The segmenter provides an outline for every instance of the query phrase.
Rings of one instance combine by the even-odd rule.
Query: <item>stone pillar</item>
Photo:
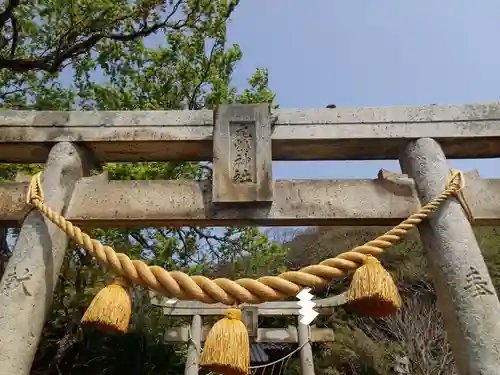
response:
[[[192,320],[190,334],[190,339],[188,342],[188,347],[185,368],[185,375],[198,375],[199,371],[199,362],[201,345],[202,327],[202,319],[200,315],[193,315]]]
[[[312,346],[310,340],[310,336],[311,328],[309,325],[305,325],[301,323],[297,320],[297,326],[298,344],[300,348],[301,372],[302,375],[315,375],[314,362],[312,350]]]
[[[271,119],[270,108],[268,104],[232,104],[228,105],[219,105],[214,112],[213,157],[213,203],[257,203],[262,202],[270,204],[273,200],[272,159],[271,142]]]
[[[33,210],[25,219],[11,258],[0,283],[0,375],[28,375],[37,349],[47,314],[51,306],[53,294],[68,243],[68,238],[63,232],[37,211]],[[57,213],[61,214],[71,198],[76,181],[86,174],[85,159],[82,151],[69,142],[62,142],[55,145],[50,152],[42,178],[46,204]]]
[[[438,298],[438,305],[443,316],[445,326],[456,363],[457,370],[460,375],[497,375],[500,370],[500,304],[472,228],[466,217],[462,208],[455,198],[449,198],[430,219],[423,222],[419,227],[421,238]],[[424,205],[436,197],[443,191],[450,177],[449,168],[444,154],[438,143],[432,139],[424,138],[409,143],[401,155],[400,161],[403,173],[414,179],[420,200]]]

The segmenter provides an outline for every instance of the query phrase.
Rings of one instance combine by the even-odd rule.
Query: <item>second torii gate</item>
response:
[[[257,305],[242,305],[243,319],[248,329],[251,342],[258,343],[270,342],[297,343],[300,349],[300,355],[302,375],[314,375],[314,366],[311,342],[329,342],[334,341],[334,333],[332,329],[305,325],[298,322],[296,326],[290,326],[286,328],[258,328],[258,316],[299,316],[300,307],[296,301],[287,301],[283,302],[268,302]],[[185,375],[198,375],[201,344],[204,340],[210,328],[202,323],[202,316],[212,316],[223,315],[228,306],[220,304],[207,304],[195,301],[178,301],[174,303],[168,303],[166,298],[152,294],[152,304],[163,308],[165,315],[176,316],[191,316],[191,326],[186,326],[169,328],[165,333],[165,340],[174,343],[188,343],[188,348],[185,371]],[[347,293],[314,301],[317,305],[313,308],[321,315],[331,315],[335,307],[342,305],[347,302]]]

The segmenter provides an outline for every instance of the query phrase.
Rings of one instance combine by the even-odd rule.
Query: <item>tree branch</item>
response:
[[[11,0],[4,11],[0,15],[0,29],[2,33],[6,22],[10,19],[12,23],[12,37],[8,39],[4,37],[0,43],[4,47],[11,41],[10,57],[0,57],[0,69],[8,69],[14,72],[43,71],[54,73],[59,71],[65,66],[65,62],[88,52],[104,39],[120,42],[128,42],[149,36],[161,30],[180,30],[188,25],[196,25],[197,17],[195,16],[197,11],[195,6],[187,15],[184,20],[179,20],[175,22],[170,22],[172,18],[185,0],[177,0],[169,13],[163,21],[149,25],[145,22],[142,27],[128,34],[120,33],[110,33],[104,32],[105,24],[102,19],[98,22],[93,21],[95,26],[86,28],[88,35],[80,34],[75,30],[76,26],[58,38],[57,47],[52,46],[47,49],[57,49],[46,57],[44,53],[36,57],[14,57],[19,37],[18,25],[13,17],[13,11],[19,4],[21,0]],[[119,27],[118,23],[127,19],[135,19],[139,14],[134,14],[123,15],[107,22],[109,26]],[[230,4],[222,22],[226,21],[231,15],[240,0],[236,0]],[[76,43],[75,40],[86,39]]]
[[[6,22],[12,17],[14,9],[18,6],[20,5],[20,0],[10,0],[4,11],[0,14],[0,30],[3,30],[4,27]]]
[[[0,69],[8,69],[15,72],[38,71],[46,71],[50,73],[55,73],[61,70],[65,61],[73,59],[89,51],[99,43],[102,39],[109,39],[121,42],[132,41],[136,39],[146,37],[162,29],[180,29],[185,26],[192,14],[189,14],[184,22],[179,21],[174,24],[169,24],[170,19],[176,12],[184,0],[178,0],[164,21],[150,26],[146,25],[139,30],[129,34],[109,34],[102,32],[105,26],[104,22],[100,24],[100,30],[95,27],[90,28],[91,34],[85,35],[79,35],[74,29],[70,30],[59,38],[56,50],[48,56],[44,56],[24,58],[13,58],[17,44],[18,34],[18,28],[12,13],[15,7],[19,4],[19,0],[14,0],[10,2],[5,11],[0,14],[0,30],[2,30],[9,18],[12,22],[12,36],[8,41],[4,37],[2,44],[6,45],[9,40],[12,41],[10,58],[0,58]],[[129,18],[133,18],[132,13],[130,15],[119,17],[111,21],[111,25]],[[86,39],[77,43],[75,41],[86,37]]]
[[[220,43],[214,42],[210,51],[209,57],[205,68],[203,73],[202,74],[198,83],[194,89],[188,104],[188,109],[192,110],[195,109],[199,109],[196,102],[196,98],[200,89],[205,82],[211,67],[215,50],[219,44]]]
[[[17,46],[19,34],[19,28],[18,30],[17,20],[13,14],[11,17],[12,33],[11,42],[10,57],[12,58],[14,57]]]
[[[183,0],[178,0],[168,15],[163,22],[148,26],[146,21],[142,28],[129,34],[110,34],[105,37],[117,41],[129,41],[134,40],[138,38],[145,37],[155,33],[161,29],[168,27],[172,29],[177,30],[184,26],[192,16],[192,13],[188,14],[185,22],[178,21],[172,25],[168,25],[168,23],[173,16],[177,11],[179,7],[183,2]]]
[[[11,255],[12,254],[7,242],[8,233],[8,229],[6,228],[0,227],[0,278],[2,277],[7,265]]]

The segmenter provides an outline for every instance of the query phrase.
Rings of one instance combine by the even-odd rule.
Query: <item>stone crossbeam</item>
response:
[[[218,316],[223,315],[227,309],[227,306],[219,303],[212,304],[208,304],[197,301],[177,301],[174,303],[168,303],[169,299],[151,292],[150,295],[152,305],[164,308],[164,315],[175,316],[187,316],[191,315],[212,316]],[[246,308],[251,307],[257,308],[257,314],[265,316],[300,316],[299,311],[301,308],[296,301],[274,301],[272,302],[267,302],[257,305],[244,304],[240,306],[244,312]],[[329,315],[333,314],[334,309],[339,306],[344,305],[347,301],[347,292],[326,298],[313,300],[316,304],[314,309],[318,311],[320,315]]]
[[[109,181],[105,174],[81,179],[76,184],[72,197],[64,216],[78,226],[87,227],[124,227],[133,228],[176,226],[222,226],[249,225],[282,226],[318,225],[331,226],[372,225],[390,226],[395,225],[416,211],[420,205],[412,180],[403,175],[381,170],[377,179],[366,180],[274,180],[275,195],[272,204],[266,207],[247,205],[232,207],[219,206],[211,201],[211,182],[177,181]],[[480,179],[476,171],[466,173],[467,184],[464,192],[474,217],[474,225],[500,225],[500,179]],[[29,209],[24,200],[28,182],[2,182],[0,186],[0,225],[19,226]]]
[[[426,137],[432,138],[439,142],[448,158],[485,158],[500,157],[500,102],[478,104],[437,106],[313,109],[282,109],[272,112],[272,160],[343,160],[396,159],[401,148],[408,140]],[[209,161],[213,156],[212,138],[213,134],[214,114],[211,110],[185,111],[51,112],[1,110],[0,115],[0,162],[25,163],[44,163],[50,149],[56,142],[69,141],[81,143],[92,151],[97,161],[107,162],[158,161],[176,160]]]
[[[257,336],[251,341],[257,343],[298,343],[298,331],[296,326],[290,326],[286,328],[258,328]],[[175,343],[184,343],[190,341],[190,329],[187,325],[180,327],[171,327],[166,329],[164,338],[166,342]],[[310,340],[313,342],[333,342],[335,339],[334,330],[329,328],[321,328],[311,327],[311,335]],[[201,332],[201,342],[205,341],[211,326],[203,326]]]

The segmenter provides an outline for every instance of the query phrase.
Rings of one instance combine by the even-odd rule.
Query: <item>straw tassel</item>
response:
[[[128,289],[129,285],[122,279],[118,279],[111,284],[106,286],[97,293],[81,319],[82,324],[93,327],[105,332],[110,332],[127,333],[132,310],[132,303],[131,296]]]
[[[364,264],[355,271],[353,278],[348,291],[348,300],[347,305],[348,309],[362,316],[381,317],[390,316],[396,314],[402,304],[402,301],[396,285],[391,275],[381,264],[378,259],[371,255],[367,255]]]
[[[250,362],[250,350],[248,330],[241,319],[242,314],[240,309],[230,308],[226,312],[225,317],[214,324],[207,336],[200,361],[200,365],[203,369],[224,375],[248,375]]]

